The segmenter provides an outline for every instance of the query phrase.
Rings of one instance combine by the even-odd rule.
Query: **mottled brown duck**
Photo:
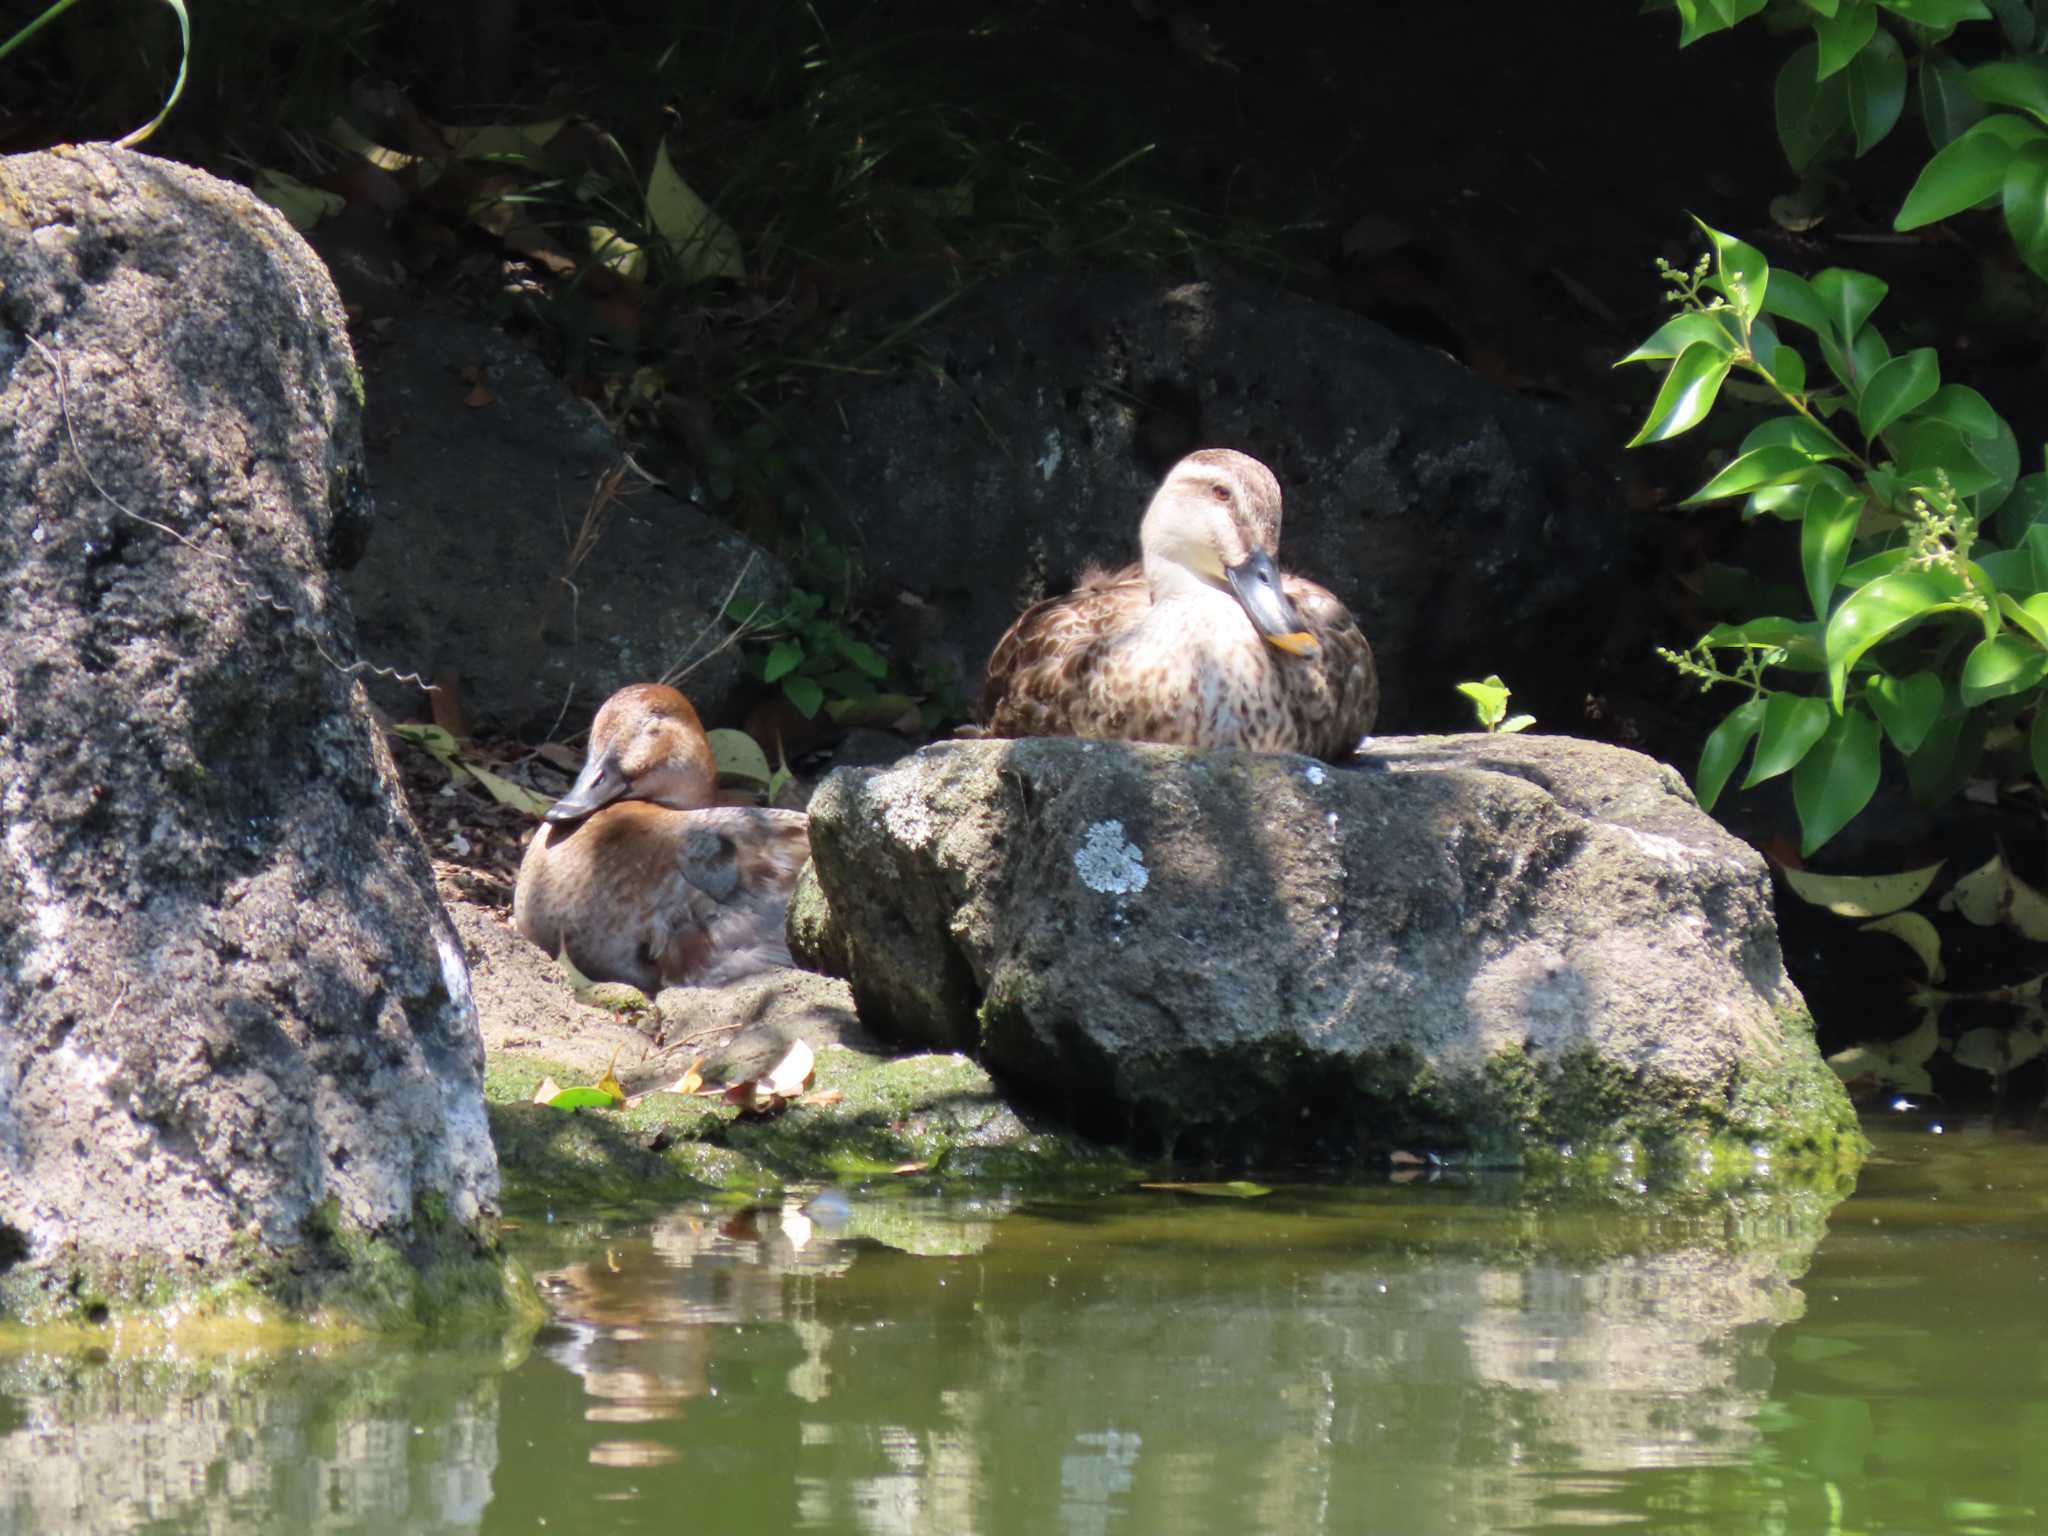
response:
[[[717,764],[694,707],[674,688],[644,683],[622,689],[605,702],[593,724],[584,769],[568,793],[551,808],[523,858],[515,893],[514,922],[519,932],[553,956],[565,948],[576,967],[592,980],[626,982],[650,994],[665,985],[722,983],[790,962],[784,932],[788,897],[808,853],[807,817],[800,812],[714,804]]]
[[[1111,574],[1086,576],[1077,590],[1030,607],[997,644],[989,664],[980,713],[991,736],[1069,735],[1266,751],[1295,751],[1334,760],[1349,754],[1375,722],[1379,690],[1370,645],[1341,601],[1320,585],[1279,571],[1275,562],[1283,509],[1279,483],[1264,463],[1236,451],[1206,448],[1180,460],[1160,486],[1140,523],[1141,563]]]

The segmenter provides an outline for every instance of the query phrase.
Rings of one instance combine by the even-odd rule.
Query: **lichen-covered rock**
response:
[[[1373,1148],[1450,1146],[1502,1157],[1554,1146],[1753,1149],[1852,1158],[1860,1142],[1845,1096],[1815,1050],[1804,1005],[1783,970],[1763,863],[1699,812],[1678,775],[1637,754],[1563,738],[1380,738],[1355,766],[1333,767],[1304,758],[1059,739],[938,745],[889,770],[835,772],[811,801],[812,848],[864,1024],[904,1042],[975,1049],[1019,1100],[1059,1109],[1085,1131],[1190,1155],[1355,1157]]]
[[[481,1098],[482,1049],[464,964],[353,673],[351,623],[327,571],[365,537],[359,384],[328,275],[282,218],[242,190],[181,166],[110,148],[78,148],[0,160],[0,1066],[0,1315],[108,1309],[242,1276],[272,1297],[319,1309],[364,1286],[371,1313],[426,1312],[473,1281],[488,1305],[497,1267],[492,1223],[498,1176]]]

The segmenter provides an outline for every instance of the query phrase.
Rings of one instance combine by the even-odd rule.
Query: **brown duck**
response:
[[[1142,564],[1084,579],[1078,590],[1028,608],[997,645],[989,663],[981,710],[989,736],[1072,735],[1343,757],[1372,729],[1380,693],[1370,646],[1345,606],[1323,586],[1280,572],[1274,561],[1281,525],[1281,490],[1271,470],[1254,458],[1231,450],[1205,449],[1180,460],[1155,494],[1140,525]]]
[[[514,922],[520,933],[552,955],[565,948],[576,967],[592,980],[627,982],[650,995],[663,985],[719,983],[790,963],[784,932],[788,895],[808,854],[807,818],[802,812],[714,805],[717,764],[693,705],[672,687],[643,683],[622,689],[603,704],[593,725],[585,765],[571,790],[551,808],[523,858],[515,893]]]

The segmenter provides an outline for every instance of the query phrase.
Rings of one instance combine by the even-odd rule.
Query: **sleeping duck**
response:
[[[716,763],[697,714],[685,696],[665,685],[641,684],[622,689],[605,702],[593,723],[585,765],[573,787],[548,811],[521,864],[513,906],[517,931],[552,955],[566,948],[573,964],[591,980],[626,982],[651,995],[663,985],[721,983],[791,962],[783,933],[789,894],[808,855],[807,818],[802,812],[715,805]]]
[[[1155,494],[1140,525],[1142,565],[1084,577],[1078,590],[1028,608],[998,643],[989,664],[981,711],[988,736],[1077,735],[1185,745],[1299,752],[1332,759],[1349,754],[1375,721],[1379,689],[1370,646],[1344,605],[1322,586],[1279,571],[1273,557],[1281,526],[1281,490],[1269,468],[1235,450],[1205,449],[1180,460]]]

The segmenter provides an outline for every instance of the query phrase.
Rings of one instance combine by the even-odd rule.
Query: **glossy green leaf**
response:
[[[1885,8],[1922,26],[1944,33],[1963,21],[1992,19],[1990,12],[1982,0],[1878,0]]]
[[[1818,46],[1817,75],[1823,79],[1845,68],[1872,39],[1877,29],[1876,7],[1867,0],[1851,0],[1848,4],[1840,6],[1832,17],[1817,17],[1813,24]]]
[[[1818,332],[1825,329],[1827,322],[1826,311],[1811,284],[1799,274],[1774,269],[1766,291],[1765,312]]]
[[[2029,744],[2031,764],[2038,780],[2048,786],[2048,699],[2036,701],[2034,718],[2029,734]]]
[[[1748,493],[1762,486],[1790,483],[1820,462],[1802,449],[1790,446],[1769,446],[1745,453],[1729,463],[1680,505],[1689,506]]]
[[[1926,804],[1937,804],[1957,791],[1970,771],[1981,748],[1985,719],[1982,713],[1962,709],[1959,703],[1949,696],[1918,749],[1906,758],[1909,783],[1916,798]]]
[[[1888,284],[1869,274],[1849,269],[1827,268],[1814,276],[1811,286],[1827,317],[1829,328],[1844,346],[1851,342],[1888,292]]]
[[[1931,399],[1940,385],[1938,355],[1932,347],[1923,347],[1890,359],[1867,379],[1857,404],[1857,420],[1867,440],[1875,438],[1891,424]]]
[[[1708,343],[1693,343],[1672,363],[1645,423],[1627,447],[1667,440],[1692,428],[1708,414],[1732,364],[1729,356]]]
[[[1970,70],[1968,78],[1969,89],[1977,99],[1989,105],[2013,107],[2048,122],[2048,67],[2035,59],[2013,58],[1985,64]]]
[[[1831,18],[1836,15],[1842,0],[1804,0],[1806,8],[1824,17]],[[1851,4],[1863,3],[1863,0],[1847,0]],[[1991,0],[1995,4],[1998,0]]]
[[[1709,735],[1703,747],[1696,777],[1696,790],[1701,809],[1710,811],[1751,742],[1761,729],[1766,708],[1764,699],[1753,698],[1734,708]]]
[[[1965,662],[1961,676],[1961,698],[1966,707],[2034,688],[2048,672],[2048,653],[2021,633],[2008,629],[1979,641]]]
[[[1808,856],[1828,841],[1868,804],[1879,781],[1879,733],[1876,721],[1861,709],[1853,707],[1831,720],[1823,736],[1800,761],[1793,777],[1794,804],[1800,820],[1802,856]]]
[[[1920,416],[1946,421],[1968,436],[1994,436],[2003,424],[1997,412],[1979,392],[1965,385],[1947,384],[1937,389],[1919,409]]]
[[[1793,769],[1825,734],[1834,717],[1823,699],[1790,693],[1776,693],[1767,700],[1756,752],[1743,786],[1745,790]]]
[[[1767,319],[1759,317],[1752,327],[1751,350],[1757,368],[1785,394],[1796,396],[1804,393],[1806,381],[1805,362],[1795,347],[1781,341]],[[1774,272],[1769,279],[1771,283],[1777,282]]]
[[[1916,419],[1897,425],[1889,436],[1898,453],[1897,470],[1903,482],[1909,488],[1927,491],[1938,487],[1937,469],[1945,473],[1953,490],[1960,496],[1973,496],[1999,483],[1999,471],[1985,463],[1968,439],[1945,421]]]
[[[1801,560],[1808,591],[1816,616],[1825,620],[1854,538],[1863,504],[1862,494],[1843,486],[1823,482],[1814,486],[1801,527]]]
[[[1997,600],[2000,615],[2041,649],[2048,652],[2048,596],[2037,594],[2034,600],[2041,604],[2042,612],[2036,612],[2015,597],[2010,589],[2002,584]],[[2009,553],[2025,554],[2021,551]]]
[[[1985,107],[1968,89],[1968,69],[1947,56],[1927,54],[1921,57],[1918,70],[1918,85],[1922,117],[1933,147],[1938,150],[1947,146],[1985,116]]]
[[[1790,447],[1798,449],[1811,461],[1850,458],[1850,450],[1822,425],[1806,417],[1787,414],[1762,422],[1746,435],[1738,451],[1738,457],[1766,447]],[[1773,276],[1774,292],[1779,275]]]
[[[2008,228],[2021,258],[2036,275],[2048,280],[2048,140],[2023,146],[2014,155],[2008,167],[2002,189],[2003,211]]]
[[[1907,91],[1907,69],[1901,48],[1891,33],[1878,29],[1851,61],[1846,70],[1849,116],[1859,158],[1889,134],[1901,115]]]
[[[1911,550],[1901,545],[1856,561],[1843,572],[1840,585],[1860,587],[1883,576],[1889,575],[1905,566],[1911,558]]]
[[[1962,588],[1956,576],[1944,570],[1907,568],[1878,578],[1857,589],[1835,610],[1826,627],[1825,642],[1833,698],[1838,703],[1843,699],[1848,672],[1870,647],[1904,626],[1930,615],[1959,608]]]
[[[1695,219],[1695,223],[1707,235],[1715,254],[1715,269],[1708,285],[1721,294],[1740,315],[1745,324],[1754,322],[1763,310],[1770,274],[1767,260],[1756,247]]]
[[[1827,875],[1781,866],[1776,873],[1799,898],[1842,916],[1854,918],[1876,918],[1900,911],[1924,896],[1946,861],[1886,875],[1866,876]]]
[[[2030,552],[2023,547],[2015,550],[1989,550],[1979,553],[1974,563],[1986,574],[2002,599],[2010,594],[2021,597],[2033,590],[2033,564]]]
[[[1982,120],[1937,153],[1921,171],[1894,221],[1895,230],[1911,230],[1953,215],[2001,194],[2008,166],[2020,144],[2043,136],[2043,131],[2026,120],[2008,115],[1993,115]]]
[[[1980,518],[1989,518],[2000,508],[2017,482],[2020,458],[2018,444],[2010,428],[2001,419],[1994,433],[1983,436],[1965,435],[1965,447],[1975,463],[1993,482],[1977,491],[1977,513]]]
[[[1900,753],[1909,756],[1919,749],[1941,708],[1944,692],[1940,678],[1932,671],[1922,670],[1903,678],[1881,674],[1871,679],[1865,690],[1864,699]]]
[[[1806,171],[1842,133],[1850,120],[1846,71],[1818,78],[1818,46],[1809,44],[1791,53],[1781,68],[1776,81],[1774,95],[1776,125],[1781,146],[1793,171]]]
[[[2033,569],[2032,587],[2036,591],[2048,591],[2048,524],[2036,522],[2026,528],[2022,541],[2032,557]],[[2027,477],[2028,482],[2036,477]]]
[[[1616,367],[1631,363],[1674,359],[1694,343],[1706,343],[1733,355],[1740,345],[1731,311],[1689,311],[1673,317],[1630,353],[1616,362]]]
[[[2025,545],[2030,530],[2048,516],[2048,475],[2036,472],[2019,478],[1998,513],[1996,526],[1999,540],[2010,545]],[[2048,589],[2048,566],[2037,571],[2035,580],[2031,585],[2037,590]],[[2048,545],[2044,545],[2043,553],[2048,555]],[[2048,535],[2048,527],[2044,527],[2044,535]]]

